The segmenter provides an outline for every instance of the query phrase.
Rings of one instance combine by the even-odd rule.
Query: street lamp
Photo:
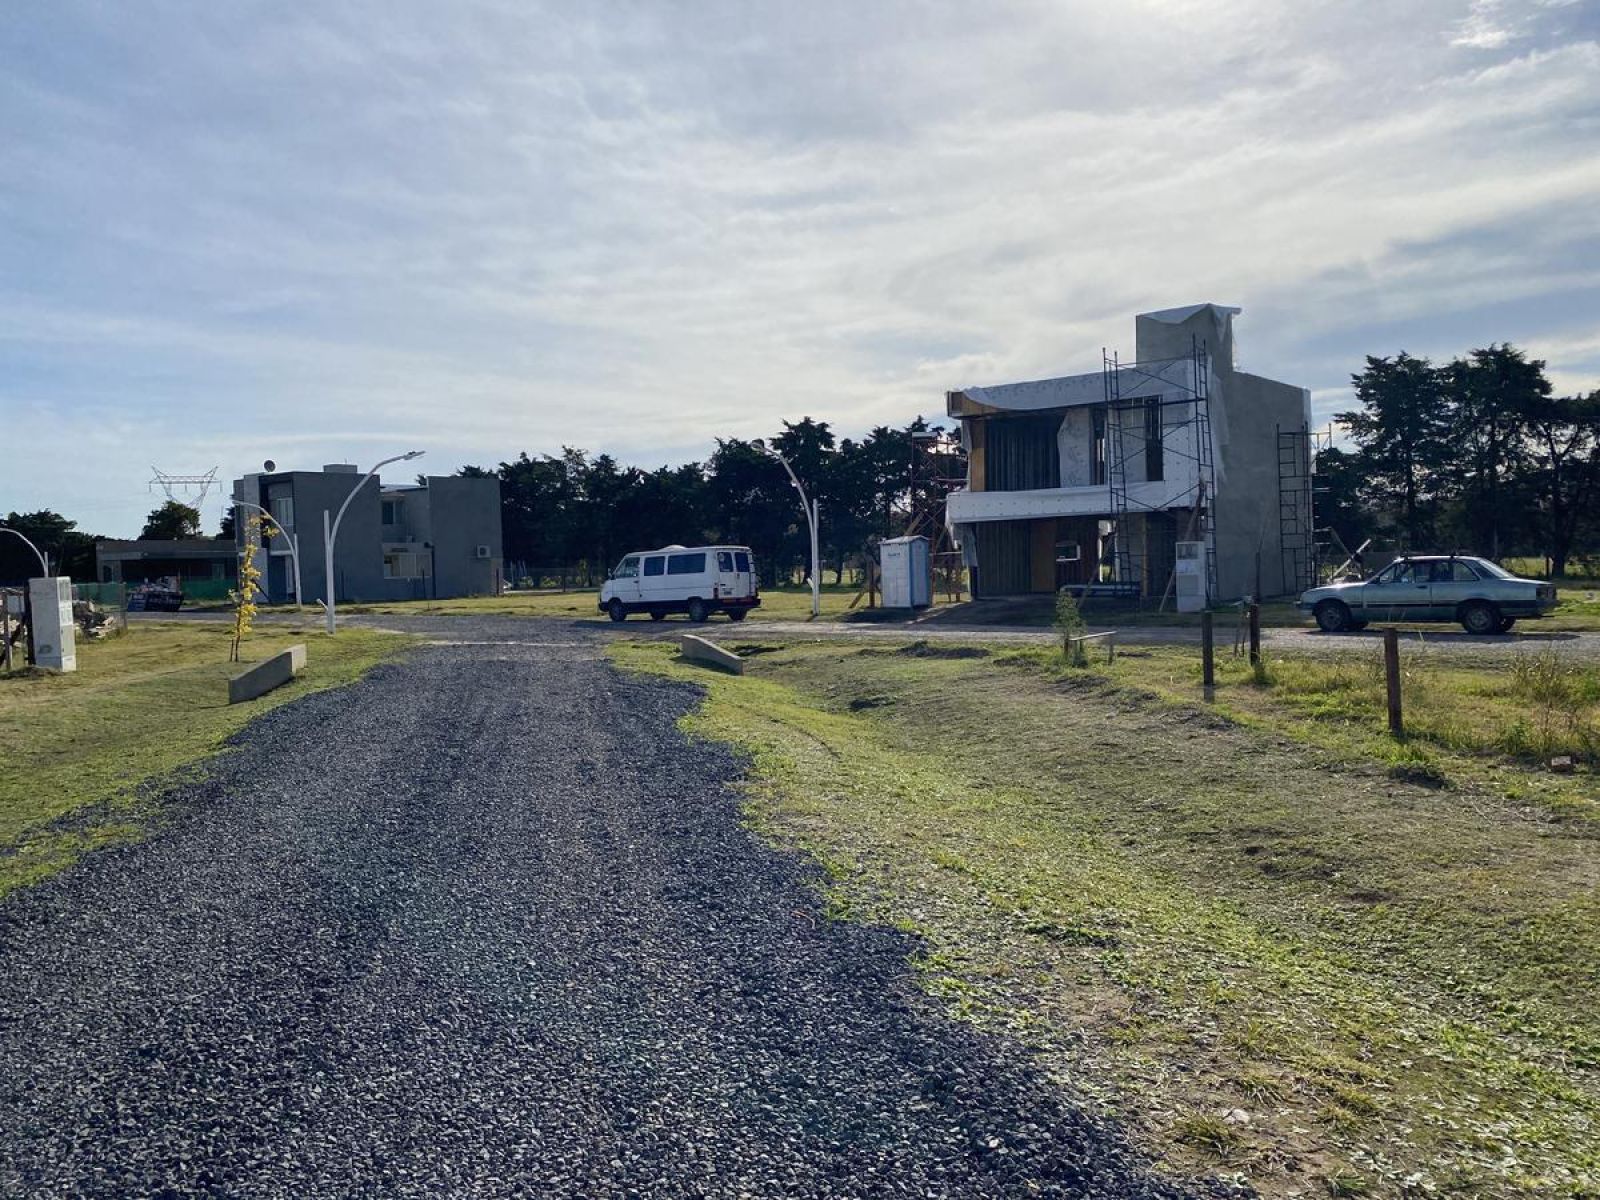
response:
[[[47,558],[34,543],[19,531],[8,527],[0,526],[0,533],[9,533],[19,538],[35,554],[41,565],[43,577],[50,577],[50,570]]]
[[[808,499],[804,489],[788,460],[774,448],[758,441],[754,444],[782,464],[799,496],[809,526],[811,562],[812,615],[814,619],[820,616],[820,572],[818,526],[819,516],[817,503]]]
[[[252,509],[261,514],[262,518],[283,535],[289,546],[292,561],[294,598],[298,611],[302,606],[301,572],[298,554],[298,536],[289,532],[265,507],[251,502],[235,499],[235,507]]]
[[[326,624],[328,633],[332,635],[336,631],[334,570],[334,545],[342,518],[354,498],[368,480],[374,477],[383,466],[400,461],[410,461],[423,455],[424,451],[414,450],[379,461],[360,481],[343,502],[330,524],[330,516],[327,510],[323,510],[325,557]]]

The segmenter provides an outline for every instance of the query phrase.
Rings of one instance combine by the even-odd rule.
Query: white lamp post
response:
[[[290,532],[263,506],[246,501],[234,499],[235,506],[255,510],[285,538],[290,550],[293,572],[293,589],[297,611],[302,607],[301,572],[298,554],[298,536]]]
[[[326,627],[329,635],[336,631],[334,567],[334,544],[342,518],[348,507],[362,487],[384,466],[395,462],[412,460],[421,456],[423,451],[415,450],[381,460],[357,483],[330,522],[330,516],[327,510],[323,511],[325,554]]]
[[[781,463],[788,474],[792,484],[797,492],[809,526],[811,567],[812,615],[814,619],[820,616],[820,573],[818,528],[819,514],[817,503],[808,499],[804,489],[787,459],[774,448],[758,442],[758,446]]]

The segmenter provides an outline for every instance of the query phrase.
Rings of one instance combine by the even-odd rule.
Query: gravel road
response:
[[[1014,1048],[948,1020],[915,988],[902,935],[822,918],[810,867],[759,842],[739,824],[732,755],[685,739],[673,724],[695,701],[691,688],[618,676],[600,661],[597,639],[552,625],[446,619],[439,631],[462,644],[421,649],[348,689],[311,696],[260,718],[205,778],[179,786],[163,830],[0,902],[0,1195],[700,1197],[1167,1196],[1112,1129],[1082,1113]]]

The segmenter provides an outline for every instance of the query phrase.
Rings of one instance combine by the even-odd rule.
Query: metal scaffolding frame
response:
[[[1106,414],[1106,473],[1113,524],[1114,568],[1119,584],[1139,586],[1142,600],[1151,599],[1145,590],[1146,558],[1132,537],[1130,514],[1164,512],[1187,507],[1191,515],[1188,528],[1178,539],[1205,543],[1207,603],[1215,602],[1219,593],[1216,570],[1215,453],[1209,416],[1210,360],[1205,342],[1193,337],[1188,358],[1122,363],[1115,353],[1103,353],[1103,380]],[[1148,454],[1149,441],[1145,423],[1152,398],[1159,413],[1161,449],[1165,460],[1194,463],[1194,483],[1176,496],[1174,503],[1155,507],[1140,503],[1129,489],[1128,459]],[[1191,363],[1187,384],[1158,369],[1182,360]],[[1172,435],[1181,430],[1192,430],[1192,448]],[[1163,602],[1172,580],[1158,581]],[[1181,420],[1169,423],[1169,413],[1181,410]],[[1125,372],[1134,390],[1124,389]]]
[[[1316,520],[1316,501],[1315,464],[1320,451],[1332,445],[1332,430],[1316,431],[1303,422],[1298,428],[1277,427],[1279,521],[1279,543],[1281,555],[1283,594],[1296,594],[1320,583],[1323,564],[1329,560],[1328,530],[1318,527]]]

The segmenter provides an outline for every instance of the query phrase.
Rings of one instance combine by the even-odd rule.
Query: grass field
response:
[[[230,633],[221,625],[139,623],[124,635],[101,642],[79,643],[77,673],[0,675],[0,805],[0,895],[61,869],[90,848],[137,836],[156,810],[140,785],[220,750],[226,738],[259,713],[312,691],[344,684],[410,643],[410,639],[349,628],[333,639],[314,632],[259,630],[244,643],[246,661],[260,660],[294,642],[308,643],[308,665],[301,677],[255,701],[228,706],[226,679],[243,667],[227,662]]]
[[[708,692],[689,729],[743,747],[751,756],[750,819],[773,839],[809,850],[825,867],[833,910],[921,932],[925,986],[958,1013],[1025,1039],[1064,1080],[1124,1115],[1143,1144],[1176,1169],[1237,1173],[1269,1195],[1597,1196],[1600,1178],[1600,823],[1588,809],[1541,790],[1550,778],[1496,752],[1483,721],[1479,745],[1429,744],[1430,772],[1404,772],[1356,698],[1348,712],[1316,711],[1312,681],[1264,688],[1230,666],[1209,709],[1172,656],[1124,657],[1111,674],[1063,670],[1044,655],[951,647],[760,646],[741,679],[683,666],[662,644],[623,643],[612,650],[620,665],[697,680]],[[1469,669],[1426,686],[1474,698]],[[1481,699],[1508,711],[1517,700],[1496,692]],[[1286,681],[1298,665],[1270,666]]]
[[[411,615],[453,614],[540,617],[610,623],[608,617],[597,609],[598,590],[581,591],[510,593],[501,596],[340,606],[340,613]],[[762,605],[748,616],[750,621],[810,619],[811,596],[808,588],[762,589]],[[846,613],[858,592],[854,585],[840,587],[824,586],[820,596],[823,619],[836,619]],[[643,623],[648,619],[637,615],[628,620]],[[719,624],[726,620],[718,615],[712,619]]]

